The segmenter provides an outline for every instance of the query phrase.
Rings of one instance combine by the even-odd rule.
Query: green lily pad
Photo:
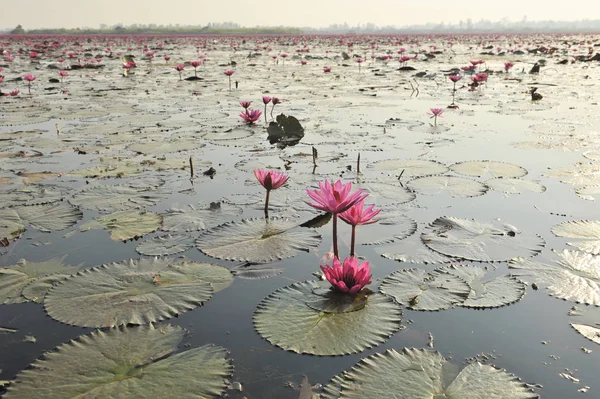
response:
[[[532,257],[538,254],[545,245],[545,241],[537,235],[521,233],[516,227],[510,225],[488,224],[480,223],[473,220],[462,219],[451,217],[439,217],[431,225],[427,226],[422,234],[421,239],[426,246],[433,250],[452,257],[485,262],[506,261],[519,256]]]
[[[458,276],[449,274],[438,270],[428,273],[419,269],[405,269],[394,272],[383,280],[380,286],[380,290],[383,294],[391,296],[400,304],[412,310],[427,311],[434,311],[448,309],[465,302],[468,297],[471,290],[467,282]]]
[[[184,252],[188,250],[194,246],[194,237],[180,234],[171,235],[171,234],[158,236],[142,242],[136,246],[136,251],[142,255],[153,256],[162,256],[171,255]]]
[[[218,259],[235,260],[256,263],[266,263],[295,256],[298,251],[304,251],[308,252],[310,248],[318,246],[322,237],[314,230],[303,228],[295,228],[299,225],[295,221],[282,218],[273,218],[267,219],[255,218],[253,219],[245,219],[240,222],[229,222],[207,231],[196,240],[196,245],[204,254]]]
[[[486,193],[489,189],[487,186],[477,181],[460,177],[445,175],[438,175],[434,176],[429,176],[419,177],[408,182],[408,187],[413,190],[421,194],[430,195],[438,195],[442,193],[446,193],[454,197],[466,198],[480,196]]]
[[[400,306],[390,298],[380,294],[370,295],[363,307],[354,311],[343,311],[325,312],[314,309],[315,303],[324,299],[316,290],[321,289],[321,285],[314,281],[307,281],[282,288],[271,294],[259,304],[254,316],[254,322],[256,329],[261,336],[274,345],[293,352],[325,356],[330,355],[341,355],[359,352],[382,343],[395,332],[400,329],[402,311]]]
[[[383,353],[377,353],[360,361],[353,367],[332,380],[332,388],[326,388],[327,398],[363,399],[368,398],[420,398],[501,399],[532,399],[540,397],[516,376],[490,366],[479,363],[471,363],[458,373],[458,366],[449,363],[441,354],[422,349],[406,348],[400,352],[389,350]]]
[[[594,186],[588,186],[579,188],[575,190],[576,194],[581,198],[587,200],[593,201],[597,199],[600,199],[600,185],[596,185]]]
[[[162,320],[175,316],[202,305],[212,297],[214,291],[213,280],[219,288],[225,284],[230,284],[234,277],[223,267],[205,263],[189,262],[178,263],[167,259],[154,259],[144,258],[105,265],[86,270],[69,278],[51,290],[46,297],[45,308],[50,316],[64,323],[89,327],[108,327],[131,324],[145,324]]]
[[[571,324],[570,325],[579,333],[586,338],[597,344],[600,344],[600,307],[596,306],[582,306],[578,305],[573,307],[569,312]]]
[[[27,369],[20,372],[6,394],[7,399],[34,398],[56,399],[63,398],[142,398],[159,397],[216,399],[224,393],[234,370],[225,348],[211,345],[177,351],[187,332],[183,328],[166,325],[144,327],[98,330],[62,345],[35,362]]]
[[[454,164],[450,166],[451,170],[457,173],[475,177],[481,177],[485,175],[489,175],[494,178],[519,178],[524,176],[528,173],[526,169],[514,164],[494,161],[468,161]]]
[[[486,269],[473,265],[451,265],[437,270],[455,275],[463,279],[472,288],[468,297],[460,306],[477,309],[496,308],[512,304],[518,302],[525,296],[526,290],[526,285],[521,281],[511,276],[506,275],[484,280],[486,273]]]
[[[513,259],[509,265],[515,275],[531,277],[548,284],[549,294],[566,300],[592,305],[600,306],[600,257],[587,253],[576,251],[563,250],[560,254],[555,252],[559,259],[555,264],[547,264],[529,259],[519,258]]]
[[[546,187],[539,183],[534,181],[524,180],[517,178],[495,178],[486,181],[485,184],[486,185],[493,190],[502,192],[506,194],[520,194],[525,192],[542,193],[546,191]]]
[[[232,218],[239,216],[242,212],[242,208],[223,202],[214,202],[210,203],[201,203],[189,210],[172,209],[163,214],[163,225],[162,230],[172,232],[186,232],[203,230],[212,228]]]
[[[405,178],[433,175],[446,173],[449,169],[444,165],[438,162],[429,160],[409,159],[391,159],[389,160],[383,160],[375,163],[370,166],[376,170],[385,171],[393,174],[397,176],[401,174]]]
[[[138,189],[127,186],[117,185],[99,185],[81,191],[75,194],[69,201],[72,204],[86,209],[110,212],[132,209],[137,209],[151,206],[168,197],[163,191]]]
[[[84,231],[94,229],[103,228],[107,230],[111,233],[111,239],[119,241],[124,241],[142,236],[145,234],[153,232],[159,229],[162,223],[162,216],[156,214],[148,211],[129,210],[115,212],[109,215],[98,217],[91,221],[81,225],[79,230]]]
[[[391,180],[389,181],[369,181],[359,184],[356,188],[361,188],[371,195],[369,197],[369,202],[379,205],[386,204],[400,204],[409,202],[414,200],[417,196],[412,191],[403,186],[396,180]]]
[[[8,267],[0,268],[0,303],[6,304],[13,303],[21,303],[29,301],[41,302],[48,290],[52,287],[52,283],[60,281],[72,274],[77,272],[81,265],[77,266],[66,265],[64,262],[66,255],[60,258],[56,258],[41,262],[33,262],[22,259],[19,263]]]
[[[580,250],[596,255],[600,255],[600,221],[596,220],[580,220],[578,221],[569,221],[558,224],[552,227],[552,233],[559,237],[576,238],[584,239],[587,241],[569,242],[568,245],[578,248]]]

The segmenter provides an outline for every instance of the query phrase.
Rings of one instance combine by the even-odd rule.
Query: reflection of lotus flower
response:
[[[259,110],[252,110],[246,109],[245,112],[240,112],[240,117],[246,121],[247,122],[251,124],[258,120],[262,114],[263,113]]]
[[[255,169],[254,172],[255,176],[260,183],[267,191],[265,206],[264,210],[265,214],[265,218],[268,218],[268,206],[270,194],[270,191],[279,188],[285,184],[288,180],[289,176],[279,172],[273,171],[269,171],[262,169]]]
[[[315,201],[314,203],[306,202],[309,205],[315,208],[332,214],[333,224],[333,243],[335,256],[339,257],[337,241],[337,215],[347,210],[357,202],[365,199],[369,194],[363,194],[363,190],[360,189],[351,194],[352,183],[343,184],[340,180],[336,181],[333,185],[327,180],[319,183],[320,190],[311,190],[307,189],[307,193],[311,199]]]
[[[342,264],[340,264],[339,259],[335,256],[332,266],[328,265],[320,266],[326,278],[335,289],[345,293],[354,294],[358,292],[368,284],[369,284],[372,276],[370,272],[369,262],[367,261],[359,265],[357,259],[353,257],[346,258]]]
[[[376,223],[378,220],[371,220],[379,214],[381,210],[373,210],[375,204],[364,208],[364,200],[362,200],[357,202],[350,208],[344,212],[340,213],[340,218],[352,226],[351,247],[351,251],[350,256],[354,256],[356,230],[356,226]]]

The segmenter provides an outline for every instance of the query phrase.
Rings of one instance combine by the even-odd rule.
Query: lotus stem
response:
[[[357,162],[357,168],[356,172],[357,178],[360,173],[360,153],[358,153]]]
[[[193,180],[194,175],[194,171],[193,160],[191,156],[190,156],[189,160],[190,168],[190,178],[192,178]]]
[[[352,225],[351,245],[351,249],[350,256],[353,257],[355,256],[355,242],[356,226]]]
[[[269,216],[268,211],[268,207],[270,196],[270,190],[267,190],[265,205],[264,211],[265,215],[265,217],[267,220]]]
[[[333,246],[334,256],[339,259],[339,254],[337,236],[337,213],[332,214],[333,224]]]
[[[229,91],[231,91],[231,76],[228,77],[229,81]]]
[[[266,125],[268,123],[267,116],[267,104],[265,104],[264,117],[265,115],[265,121]]]

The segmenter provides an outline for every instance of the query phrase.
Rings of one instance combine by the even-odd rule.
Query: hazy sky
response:
[[[470,18],[474,20],[487,19],[497,21],[505,17],[513,21],[522,19],[525,14],[529,20],[573,20],[587,18],[600,18],[600,0],[497,0],[462,1],[452,0],[281,0],[0,0],[4,5],[0,14],[0,27],[8,28],[21,24],[25,29],[45,27],[97,27],[101,24],[113,25],[119,23],[128,24],[185,24],[202,25],[212,22],[232,21],[245,26],[308,26],[321,27],[336,23],[353,25],[371,22],[380,25],[404,25],[437,22],[455,23]]]

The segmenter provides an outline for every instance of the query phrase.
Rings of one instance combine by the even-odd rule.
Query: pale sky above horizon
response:
[[[411,1],[399,0],[298,0],[293,2],[289,0],[169,0],[18,0],[0,0],[0,4],[10,2],[15,7],[3,7],[0,16],[0,28],[12,28],[21,23],[25,29],[90,27],[97,28],[100,24],[113,25],[120,23],[125,25],[138,24],[163,24],[204,25],[210,22],[221,22],[230,21],[246,26],[306,26],[319,27],[347,23],[352,26],[371,22],[377,25],[406,25],[428,23],[453,23],[470,18],[476,21],[482,19],[497,21],[505,17],[512,21],[519,21],[526,15],[529,20],[559,20],[600,19],[600,0],[572,0],[565,2],[558,0],[498,0],[490,2],[484,0],[472,2],[444,0]]]

